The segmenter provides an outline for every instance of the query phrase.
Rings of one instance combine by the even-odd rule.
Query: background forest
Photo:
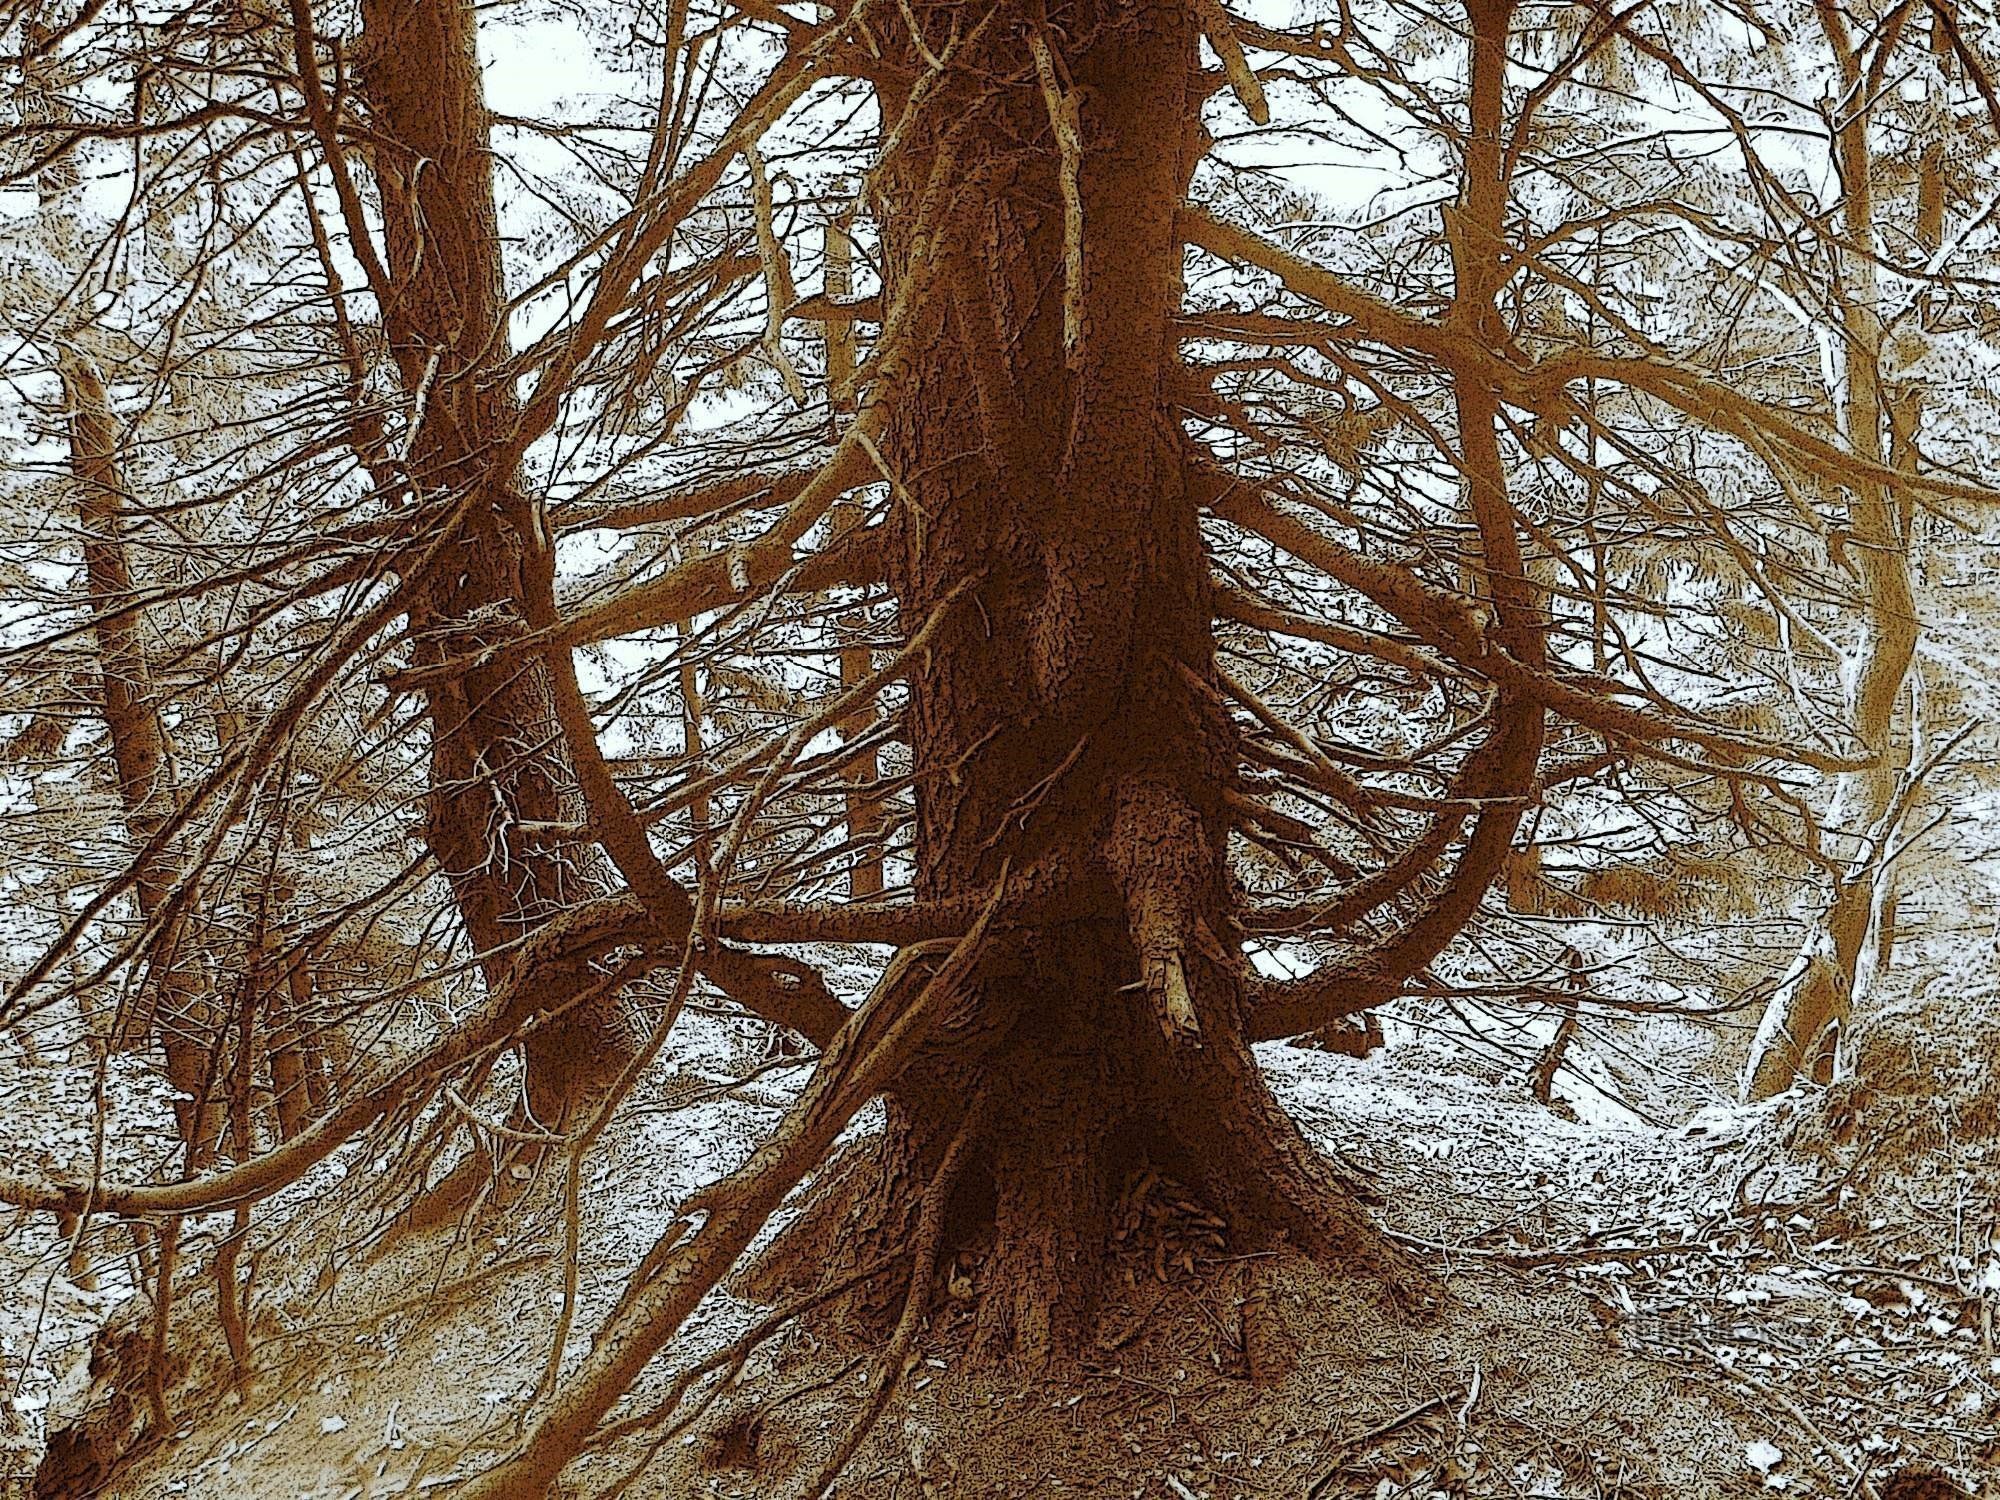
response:
[[[0,1496],[723,1495],[1532,1496],[2000,1494],[2000,1076],[1995,738],[2000,29],[1973,0],[1258,0],[492,0],[15,0],[0,31]]]

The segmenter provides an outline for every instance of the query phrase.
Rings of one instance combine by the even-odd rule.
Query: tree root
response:
[[[867,1399],[803,1493],[804,1500],[822,1500],[879,1419],[907,1367],[932,1288],[948,1203],[966,1154],[966,1148],[986,1114],[986,1095],[975,1097],[924,1196],[911,1249],[910,1276],[901,1314],[889,1343],[878,1364]]]

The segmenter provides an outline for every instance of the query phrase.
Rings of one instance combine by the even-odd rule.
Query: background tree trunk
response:
[[[180,876],[168,851],[150,847],[173,811],[169,750],[143,640],[144,615],[128,606],[135,592],[124,536],[125,513],[132,499],[119,458],[121,427],[96,364],[74,345],[64,345],[57,362],[68,410],[72,470],[76,478],[86,577],[93,608],[106,613],[95,625],[101,699],[126,828],[138,861],[132,893],[143,923],[154,923]],[[177,928],[158,937],[146,980],[135,992],[138,998],[113,1024],[113,1045],[130,1048],[158,1038],[170,1082],[181,1096],[174,1105],[183,1137],[191,1143],[214,1141],[221,1121],[210,1059],[216,1021],[200,969]]]
[[[142,925],[151,926],[180,875],[170,853],[150,847],[174,810],[170,751],[145,647],[146,613],[132,605],[136,594],[125,529],[133,498],[122,460],[124,431],[98,363],[79,341],[63,337],[56,350],[89,606],[98,616],[93,629],[99,677],[98,688],[127,836],[135,850],[133,897]],[[172,931],[158,935],[146,980],[131,991],[132,1001],[112,1022],[110,1044],[125,1050],[160,1043],[169,1080],[184,1098],[176,1101],[176,1114],[184,1140],[212,1139],[220,1118],[212,1107],[209,1053],[215,1021],[199,971]],[[82,178],[74,161],[65,156],[50,161],[35,174],[35,190],[66,261],[82,262],[76,218]],[[47,59],[29,68],[24,84],[26,114],[31,121],[55,122],[64,113],[51,88]],[[28,26],[29,40],[39,42],[46,29],[38,22]]]
[[[1802,1074],[1830,1082],[1837,1036],[1877,970],[1877,945],[1870,942],[1880,911],[1886,857],[1896,832],[1895,807],[1902,774],[1909,766],[1910,742],[1896,735],[1897,712],[1920,630],[1909,572],[1909,533],[1890,486],[1851,482],[1846,486],[1846,547],[1864,591],[1861,639],[1843,671],[1849,730],[1878,764],[1842,777],[1828,819],[1848,867],[1835,881],[1830,900],[1764,1010],[1746,1067],[1742,1092],[1751,1101],[1781,1092]],[[1839,12],[1822,0],[1817,11],[1843,80],[1846,116],[1836,128],[1834,145],[1843,185],[1841,275],[1834,293],[1842,333],[1843,433],[1855,455],[1875,466],[1887,464],[1891,411],[1882,376],[1884,338],[1876,257],[1875,158],[1867,135],[1872,106],[1865,84],[1866,59],[1857,49]]]
[[[376,138],[371,158],[379,191],[388,286],[376,289],[385,331],[415,423],[406,464],[419,501],[462,496],[449,552],[412,600],[411,625],[421,664],[437,664],[523,631],[529,589],[551,587],[555,556],[536,501],[522,493],[513,445],[520,415],[512,381],[493,376],[510,349],[489,127],[476,44],[476,10],[455,0],[365,0],[361,87]],[[602,893],[601,861],[586,845],[559,852],[518,837],[521,822],[578,823],[584,815],[555,711],[548,668],[538,654],[432,678],[424,691],[432,731],[427,840],[452,886],[465,927],[491,985],[512,968],[508,946],[577,900]],[[564,1014],[530,1035],[528,1108],[541,1125],[552,1126],[579,1096],[618,1071],[631,1048],[612,1001]]]

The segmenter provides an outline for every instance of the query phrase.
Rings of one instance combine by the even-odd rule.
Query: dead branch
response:
[[[1007,885],[1004,872],[986,913],[950,950],[935,973],[916,986],[918,950],[905,950],[822,1056],[806,1091],[743,1169],[696,1196],[686,1213],[706,1215],[700,1228],[684,1236],[677,1224],[649,1258],[645,1279],[630,1282],[619,1309],[600,1331],[583,1366],[560,1387],[514,1455],[469,1482],[464,1500],[519,1500],[540,1494],[711,1288],[720,1281],[786,1196],[823,1156],[856,1111],[890,1082],[961,992],[979,961],[987,922]]]

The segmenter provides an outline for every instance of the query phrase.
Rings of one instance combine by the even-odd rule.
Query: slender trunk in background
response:
[[[875,841],[881,832],[882,810],[873,786],[879,775],[879,758],[873,750],[858,755],[845,767],[844,778],[852,788],[845,799],[846,826],[853,851],[849,858],[848,893],[851,899],[865,899],[880,894],[884,887],[881,851]],[[854,411],[853,384],[857,365],[853,322],[833,317],[826,326],[826,366],[830,419],[837,432],[846,426]],[[853,247],[849,229],[853,211],[851,205],[825,227],[825,297],[836,304],[850,297],[853,287]],[[870,624],[864,612],[854,611],[833,620],[835,635],[846,638],[839,653],[840,683],[847,689],[866,679],[873,668],[872,652],[866,643]],[[863,507],[845,501],[832,509],[831,526],[836,534],[863,524]],[[837,727],[849,740],[866,734],[873,724],[873,715],[864,710]]]
[[[1742,1092],[1752,1101],[1781,1092],[1802,1075],[1830,1082],[1839,1034],[1875,975],[1877,949],[1870,941],[1889,877],[1884,861],[1896,832],[1892,815],[1910,752],[1909,740],[1896,734],[1896,712],[1914,656],[1919,629],[1909,570],[1909,536],[1892,486],[1848,484],[1845,545],[1863,594],[1860,640],[1842,670],[1849,730],[1878,763],[1842,777],[1827,821],[1837,837],[1832,850],[1849,864],[1836,879],[1830,900],[1765,1009],[1746,1066]],[[1874,466],[1888,463],[1889,395],[1882,382],[1883,330],[1876,259],[1876,161],[1867,135],[1871,102],[1865,91],[1864,62],[1831,0],[1818,0],[1821,26],[1841,72],[1846,117],[1837,128],[1834,142],[1843,186],[1839,281],[1834,290],[1842,335],[1844,437],[1857,457]]]
[[[167,740],[144,648],[142,611],[99,618],[95,630],[102,704],[128,837],[138,851],[133,894],[143,922],[152,923],[181,875],[166,850],[146,851],[174,811]],[[86,578],[94,609],[115,610],[133,599],[134,587],[123,529],[132,498],[119,458],[121,427],[95,362],[73,345],[63,346],[58,367],[67,403],[72,470],[77,486]],[[219,1120],[210,1064],[215,1019],[194,956],[183,949],[183,933],[162,934],[147,974],[134,992],[139,998],[113,1026],[113,1045],[130,1049],[157,1037],[164,1053],[167,1077],[182,1098],[175,1105],[185,1140],[209,1140]]]
[[[1927,264],[1944,246],[1946,131],[1940,126],[1925,145],[1919,158],[1914,241]],[[1923,427],[1927,389],[1922,379],[1911,379],[1894,389],[1889,398],[1890,458],[1893,468],[1913,476],[1918,472],[1917,438]],[[1896,940],[1900,882],[1896,865],[1879,870],[1874,883],[1874,941],[1862,962],[1872,966],[1857,982],[1857,994],[1865,994],[1874,977],[1891,967]],[[1922,664],[1914,659],[1909,670],[1909,725],[1905,764],[1915,766],[1923,758],[1925,736]],[[1956,60],[1948,30],[1957,10],[1953,0],[1939,0],[1929,28],[1931,48],[1940,80],[1951,79]],[[1906,486],[1896,495],[1896,517],[1909,565],[1915,569],[1915,490]],[[1933,297],[1926,292],[1920,299],[1913,333],[1906,331],[1903,338],[1928,338],[1935,326]],[[1910,820],[1907,810],[1898,828]]]
[[[278,948],[260,931],[258,948],[257,989],[265,1019],[261,1039],[280,1138],[292,1139],[322,1110],[328,1092],[324,1039],[319,1029],[310,950],[300,946]],[[272,891],[272,907],[281,914],[292,910],[298,894],[295,885],[281,878]]]
[[[125,527],[134,502],[122,461],[125,434],[98,364],[75,338],[62,338],[56,351],[89,606],[98,617],[92,629],[98,670],[97,698],[105,721],[126,835],[135,850],[134,899],[142,925],[151,925],[181,874],[165,849],[148,849],[173,812],[170,751],[145,648],[145,611],[131,607],[135,591]],[[147,972],[109,1029],[109,1045],[127,1051],[158,1042],[178,1098],[175,1107],[183,1138],[192,1144],[217,1126],[209,1078],[213,1020],[199,969],[177,931],[159,934]],[[65,241],[75,240],[80,173],[72,159],[59,155],[36,174],[35,188],[48,221]],[[31,120],[59,117],[39,68],[26,81],[26,113]]]

